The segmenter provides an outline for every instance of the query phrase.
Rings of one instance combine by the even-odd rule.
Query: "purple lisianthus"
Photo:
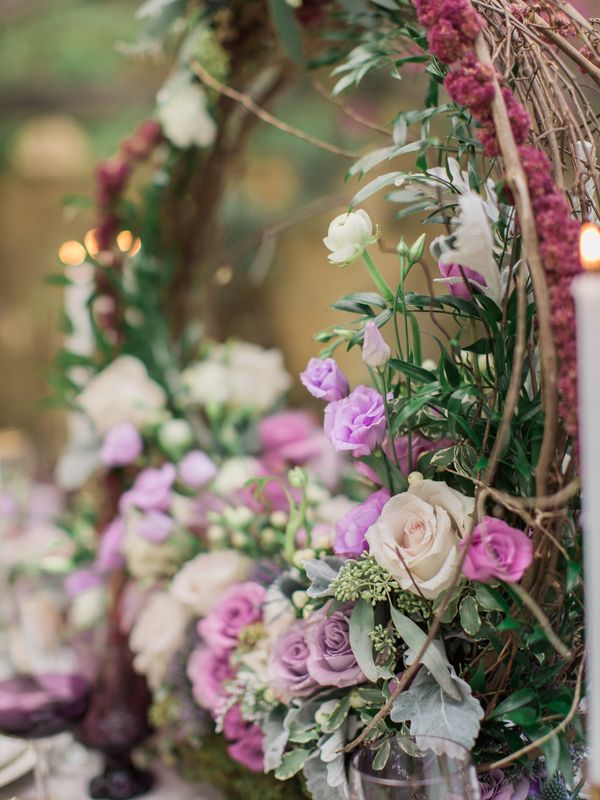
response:
[[[479,782],[481,800],[526,800],[529,793],[530,783],[528,779],[524,778],[516,784],[511,783],[504,775],[503,770],[492,770],[485,779]]]
[[[120,511],[124,511],[133,505],[143,511],[167,511],[171,498],[171,489],[176,477],[176,470],[173,464],[167,463],[159,468],[149,468],[144,470],[139,474],[130,490],[123,494],[120,503]]]
[[[192,650],[187,667],[187,674],[192,684],[193,697],[199,705],[214,715],[223,696],[223,684],[234,676],[229,661],[228,655],[217,653],[205,646],[201,645]]]
[[[387,344],[375,322],[371,320],[366,323],[364,330],[364,337],[362,351],[362,359],[368,366],[375,369],[379,369],[385,366],[391,357],[391,348]]]
[[[65,589],[69,597],[74,597],[90,589],[95,588],[102,583],[101,576],[93,569],[87,568],[83,568],[73,572],[65,578]]]
[[[443,278],[451,294],[459,298],[466,300],[472,299],[472,293],[466,284],[464,278],[466,278],[468,283],[476,289],[481,290],[487,286],[487,282],[483,276],[477,271],[470,268],[453,263],[445,263],[439,262],[438,267]]]
[[[102,533],[96,563],[97,570],[102,573],[123,567],[125,562],[122,550],[125,534],[125,530],[124,523],[121,517],[117,516],[111,522]]]
[[[198,623],[198,631],[208,646],[217,653],[228,653],[236,647],[238,642],[238,636],[242,629],[262,619],[262,608],[266,593],[265,588],[259,584],[251,581],[247,581],[233,586],[224,593],[207,617]]]
[[[199,489],[209,483],[216,477],[218,470],[213,461],[203,452],[199,450],[190,451],[179,463],[179,475],[182,481],[193,489]]]
[[[351,509],[336,523],[336,534],[333,549],[336,554],[352,556],[358,555],[368,548],[365,538],[366,531],[378,520],[382,509],[391,495],[386,488],[373,493],[361,503]]]
[[[174,526],[174,522],[172,518],[166,514],[160,511],[148,511],[141,519],[138,526],[137,533],[143,538],[152,543],[159,543],[163,542],[168,538],[172,531]]]
[[[349,389],[349,382],[333,358],[320,359],[311,357],[305,371],[301,373],[300,378],[301,382],[314,397],[330,402],[339,400],[347,396]]]
[[[524,573],[531,563],[533,554],[531,539],[522,531],[512,527],[502,520],[497,518],[486,516],[475,528],[471,536],[462,569],[467,578],[484,583],[496,579],[512,583],[520,581]]]
[[[366,679],[356,660],[350,644],[349,631],[349,620],[353,604],[346,604],[332,614],[328,604],[312,616],[307,625],[307,641],[309,652],[307,667],[310,675],[319,685],[326,686],[346,687],[365,681]]]
[[[276,696],[284,702],[289,702],[292,697],[303,697],[309,695],[318,685],[309,673],[307,663],[309,656],[309,650],[306,638],[306,624],[300,620],[289,627],[277,640],[268,667],[268,677]]]
[[[352,450],[355,457],[371,454],[384,440],[386,433],[386,421],[384,403],[381,394],[371,387],[359,386],[346,398],[331,403],[325,408],[324,429],[337,451]]]
[[[143,440],[134,424],[129,421],[123,421],[109,430],[104,439],[100,454],[100,460],[106,466],[111,467],[124,466],[133,462],[141,453],[143,449]]]
[[[230,757],[252,772],[257,773],[263,772],[264,768],[263,733],[258,725],[252,724],[243,736],[232,744],[228,745],[227,750]]]

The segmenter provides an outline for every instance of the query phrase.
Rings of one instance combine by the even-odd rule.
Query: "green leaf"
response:
[[[405,174],[400,171],[393,171],[379,176],[371,181],[358,192],[355,195],[352,199],[350,205],[350,209],[355,208],[372,195],[384,187],[394,184],[397,178],[401,177]]]
[[[523,688],[513,693],[503,701],[488,715],[488,719],[501,719],[507,714],[517,709],[525,706],[537,700],[537,694],[533,689],[527,688]]]
[[[303,767],[311,753],[311,750],[300,749],[286,753],[283,757],[280,765],[274,773],[276,778],[280,780],[286,780],[297,774]]]
[[[393,358],[388,361],[389,366],[405,375],[410,379],[419,383],[434,383],[437,379],[436,374],[415,364],[399,359]]]
[[[490,611],[499,611],[508,612],[509,608],[509,604],[502,596],[498,590],[483,584],[477,583],[475,589],[475,598],[479,606],[484,609]]]
[[[460,695],[453,682],[449,670],[449,664],[446,658],[433,641],[428,647],[420,661],[429,671],[437,682],[448,695],[456,700],[460,700]],[[423,630],[413,621],[390,604],[390,609],[392,620],[398,632],[415,658],[426,642],[427,636]]]
[[[343,724],[350,710],[350,694],[346,694],[336,705],[333,710],[329,715],[327,722],[321,725],[323,732],[328,733],[333,733]]]
[[[459,612],[461,626],[466,633],[471,636],[475,636],[481,627],[481,620],[475,600],[471,595],[466,595],[460,603]]]
[[[302,43],[300,29],[293,10],[284,0],[269,0],[269,3],[272,19],[283,48],[293,61],[302,66],[304,62],[302,50]]]
[[[390,753],[391,747],[391,743],[389,739],[383,743],[377,751],[372,763],[372,769],[376,771],[380,771],[386,766]]]
[[[374,628],[374,607],[364,599],[360,599],[355,605],[350,618],[349,629],[349,638],[351,647],[357,662],[362,671],[369,681],[375,683],[378,678],[377,668],[374,661],[372,642],[369,635]]]

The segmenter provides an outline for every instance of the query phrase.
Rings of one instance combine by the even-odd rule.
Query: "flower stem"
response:
[[[378,290],[386,301],[391,303],[394,299],[394,294],[376,266],[366,250],[363,253],[363,259],[372,278]]]

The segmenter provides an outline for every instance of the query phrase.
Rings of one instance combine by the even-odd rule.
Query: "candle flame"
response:
[[[581,262],[585,270],[600,270],[600,227],[593,223],[587,222],[581,228],[580,233],[579,246]]]

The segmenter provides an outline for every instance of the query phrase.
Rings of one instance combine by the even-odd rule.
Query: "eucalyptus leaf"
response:
[[[377,668],[374,661],[372,641],[369,635],[374,628],[374,607],[364,599],[359,599],[352,610],[349,626],[349,638],[351,647],[356,660],[362,671],[369,681],[376,682],[378,678]]]
[[[435,680],[450,697],[457,701],[460,699],[460,695],[454,684],[449,671],[449,664],[446,658],[432,641],[423,655],[421,662],[429,671]],[[427,635],[419,626],[408,617],[390,605],[390,609],[392,620],[397,630],[414,657],[416,657],[427,640]]]

